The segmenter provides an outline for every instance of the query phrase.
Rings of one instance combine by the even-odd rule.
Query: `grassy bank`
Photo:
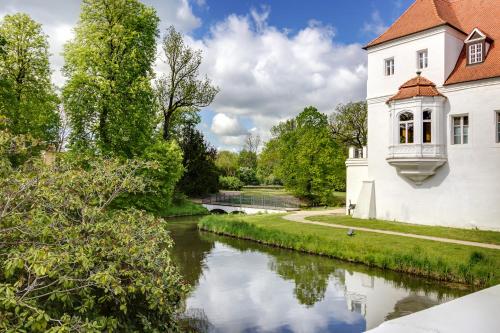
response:
[[[184,200],[174,204],[158,213],[159,216],[165,217],[186,216],[195,215],[199,215],[208,214],[208,210],[200,204],[195,203],[188,200]]]
[[[343,216],[317,216],[306,218],[309,220],[349,226],[355,227],[362,227],[406,233],[454,239],[495,244],[500,244],[500,232],[466,229],[432,226],[419,225],[406,223],[377,220],[356,219],[349,216],[341,215]]]
[[[470,285],[483,286],[495,285],[500,282],[500,251],[417,239],[411,239],[395,236],[359,232],[353,237],[347,236],[345,230],[322,226],[302,224],[285,220],[279,215],[229,216],[210,216],[203,217],[198,226],[204,230],[259,242],[270,245],[333,257],[353,262],[363,263],[374,267],[415,274],[421,276],[447,281],[465,283]]]

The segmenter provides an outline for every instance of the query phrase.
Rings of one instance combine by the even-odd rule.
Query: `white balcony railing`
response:
[[[363,148],[351,147],[349,147],[349,159],[366,159],[367,157],[367,148],[365,145]]]
[[[404,158],[446,158],[446,149],[445,145],[429,144],[401,144],[399,145],[395,145],[389,146],[389,153],[387,158],[391,159]]]

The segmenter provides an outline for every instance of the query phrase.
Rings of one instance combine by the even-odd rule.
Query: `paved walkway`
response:
[[[306,217],[330,215],[341,215],[345,214],[345,210],[342,208],[338,208],[340,209],[326,210],[299,211],[282,217],[285,219],[291,221],[302,223],[325,226],[328,227],[348,229],[353,229],[359,231],[363,231],[383,234],[414,238],[450,243],[469,246],[500,250],[500,245],[452,239],[437,237],[421,235],[406,233],[384,230],[361,227],[357,227],[321,222],[306,220]]]

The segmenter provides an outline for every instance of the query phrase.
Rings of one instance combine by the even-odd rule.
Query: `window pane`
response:
[[[424,111],[423,114],[423,119],[426,120],[431,120],[431,111]]]
[[[500,144],[500,112],[497,112],[497,142],[499,142]]]
[[[409,112],[405,112],[401,114],[400,115],[400,119],[398,120],[402,121],[406,121],[413,120],[413,114]]]
[[[469,122],[468,116],[464,116],[463,119],[463,124],[464,126],[468,126]]]
[[[454,136],[454,140],[453,143],[456,144],[461,144],[461,130],[460,117],[455,117],[453,118],[454,124],[453,132]]]
[[[402,144],[406,143],[406,124],[400,124],[400,143]]]
[[[467,144],[468,142],[468,126],[465,126],[464,124],[463,131],[463,144]]]
[[[424,122],[423,125],[423,142],[426,143],[431,143],[431,122]]]
[[[414,133],[413,128],[413,123],[411,122],[407,124],[408,137],[408,141],[406,142],[411,143],[413,143],[413,136],[414,138],[413,131]]]

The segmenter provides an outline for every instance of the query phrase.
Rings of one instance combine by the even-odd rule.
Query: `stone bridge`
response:
[[[224,193],[215,195],[202,201],[202,205],[211,212],[216,213],[240,213],[247,214],[270,213],[286,213],[286,212],[299,210],[299,201],[294,198],[273,196],[255,196],[240,194],[226,194]]]

